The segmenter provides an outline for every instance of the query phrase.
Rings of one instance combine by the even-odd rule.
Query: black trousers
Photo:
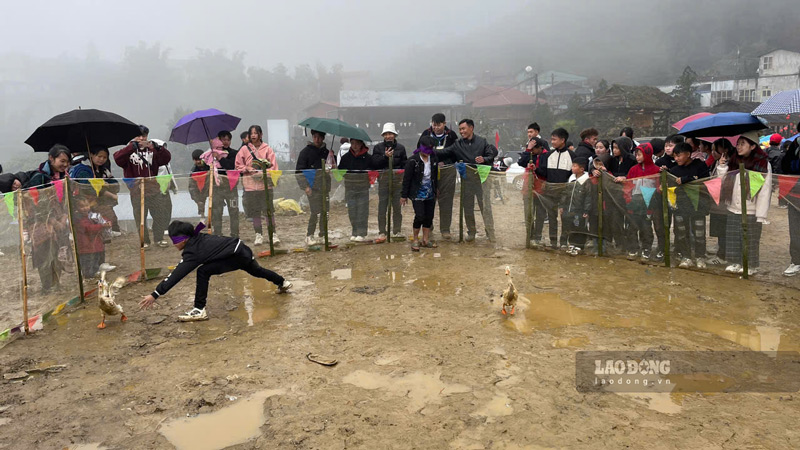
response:
[[[308,196],[310,211],[307,229],[307,236],[313,236],[316,229],[318,220],[319,220],[319,236],[323,237],[323,228],[321,220],[321,216],[323,209],[323,193],[321,189],[312,189],[312,194]],[[330,204],[328,201],[327,210],[330,211]]]
[[[788,214],[788,219],[790,238],[790,251],[791,263],[796,264],[800,264],[800,212],[797,205],[796,198],[792,198],[792,201],[787,202],[788,206],[787,210]]]
[[[284,278],[272,271],[262,267],[258,263],[254,258],[251,250],[243,244],[240,244],[241,247],[234,256],[202,265],[197,269],[197,277],[194,307],[200,309],[205,308],[207,300],[208,288],[210,277],[214,275],[218,275],[238,270],[242,270],[255,277],[265,279],[280,287],[284,283]]]
[[[539,194],[534,194],[534,202],[533,206],[530,201],[530,193],[528,196],[524,197],[525,205],[526,224],[530,230],[532,225],[531,239],[537,241],[541,241],[544,226],[544,222],[547,216],[547,211],[543,202]],[[533,209],[535,209],[535,215],[533,210]]]
[[[378,226],[380,234],[386,234],[387,230],[387,213],[389,202],[389,194],[390,190],[388,170],[381,175],[379,182]],[[400,233],[402,226],[402,214],[400,200],[402,193],[402,175],[394,172],[391,192],[392,198],[392,233]]]
[[[239,209],[238,186],[231,190],[227,178],[222,177],[222,183],[218,186],[214,186],[213,195],[212,214],[212,218],[211,222],[214,234],[219,235],[223,235],[223,216],[224,208],[227,207],[229,215],[230,225],[230,232],[229,236],[239,238]]]
[[[151,193],[146,189],[144,201],[144,208],[145,222],[148,214],[152,217],[152,225],[153,239],[157,242],[164,239],[164,233],[167,229],[171,220],[172,210],[172,204],[169,192],[166,194],[162,194],[158,191]],[[141,222],[141,193],[138,186],[130,191],[130,195],[134,219],[138,229]],[[150,244],[150,237],[147,226],[145,225],[143,239],[144,243]]]
[[[440,233],[451,233],[451,228],[456,181],[456,170],[454,166],[444,168],[440,168],[439,173],[438,187],[439,193],[437,200],[439,206],[440,226]]]
[[[426,228],[431,229],[432,227],[435,210],[436,199],[429,199],[427,200],[413,200],[412,203],[415,214],[413,225],[413,229]]]
[[[477,173],[473,174],[468,172],[467,177],[462,180],[462,189],[464,189],[463,203],[464,213],[464,219],[467,228],[468,234],[474,236],[476,233],[475,210],[476,201],[479,209],[480,209],[487,235],[490,239],[494,239],[494,227],[491,202],[484,200],[484,196],[483,187]]]

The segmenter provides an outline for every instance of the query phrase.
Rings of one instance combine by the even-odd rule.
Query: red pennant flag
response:
[[[60,180],[56,180],[53,184],[55,188],[56,194],[59,202],[63,202],[64,190],[63,183],[63,179],[58,179]]]
[[[237,184],[240,177],[240,172],[236,170],[229,170],[226,172],[229,183],[230,189],[230,190],[234,190]]]
[[[633,182],[625,181],[623,184],[623,193],[624,199],[626,203],[630,203],[632,200],[632,192],[634,188],[634,184]]]
[[[500,137],[499,132],[500,131],[496,131],[495,140],[495,147],[498,148],[499,144]]]
[[[203,190],[206,183],[207,176],[208,172],[206,171],[204,172],[195,172],[191,174],[191,178],[195,181],[199,190],[201,191]]]
[[[35,188],[32,188],[28,191],[34,203],[34,205],[38,205],[39,201],[39,194],[38,189],[34,187]]]
[[[373,185],[379,176],[379,172],[377,171],[368,171],[368,173],[370,185]]]
[[[794,187],[800,179],[796,177],[792,177],[783,175],[777,175],[779,184],[779,197],[785,198],[788,194]]]

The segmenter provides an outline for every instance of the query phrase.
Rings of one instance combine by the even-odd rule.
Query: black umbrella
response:
[[[91,148],[106,148],[126,144],[133,138],[141,134],[140,129],[138,125],[119,115],[109,112],[93,109],[78,109],[55,116],[39,127],[25,142],[37,152],[47,152],[54,144],[61,144],[66,146],[73,152],[87,151]]]

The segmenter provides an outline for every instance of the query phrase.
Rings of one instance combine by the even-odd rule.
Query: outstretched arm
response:
[[[186,276],[194,270],[201,264],[193,261],[186,261],[182,260],[169,275],[158,285],[154,291],[140,302],[140,309],[149,309],[155,301],[158,298],[166,293]]]

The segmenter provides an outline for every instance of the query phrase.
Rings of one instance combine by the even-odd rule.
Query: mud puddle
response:
[[[280,314],[279,307],[282,302],[281,296],[275,293],[273,284],[264,280],[255,278],[246,273],[238,270],[234,275],[233,290],[236,299],[242,299],[243,303],[243,307],[238,308],[230,313],[231,317],[247,322],[248,326],[254,326],[255,324],[278,318]]]
[[[472,392],[470,387],[459,384],[449,384],[440,380],[441,373],[426,374],[421,372],[414,372],[401,377],[393,377],[361,370],[357,370],[344,377],[342,381],[367,390],[381,390],[393,397],[408,397],[408,404],[407,408],[409,412],[416,412],[422,410],[427,404],[440,404],[443,398],[449,395]]]
[[[246,442],[261,435],[260,427],[265,423],[264,402],[269,397],[283,394],[283,390],[263,390],[236,404],[212,413],[204,414],[189,418],[178,419],[165,423],[160,429],[160,433],[173,445],[179,450],[215,450]]]

